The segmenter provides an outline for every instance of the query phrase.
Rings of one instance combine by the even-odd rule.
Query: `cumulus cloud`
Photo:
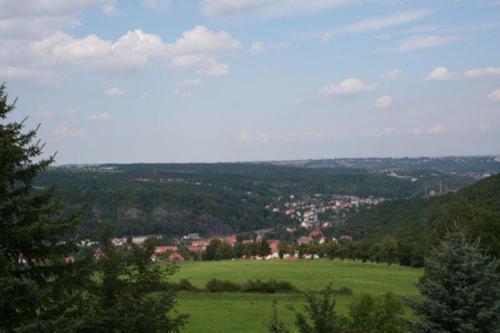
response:
[[[113,87],[111,87],[104,90],[104,94],[108,96],[119,96],[124,94],[124,93],[119,87],[115,86]]]
[[[426,36],[418,36],[403,40],[396,47],[385,49],[380,49],[375,51],[382,52],[405,52],[421,50],[438,47],[449,44],[456,43],[462,40],[464,38],[457,36],[449,36],[431,35]]]
[[[194,29],[184,32],[180,38],[173,43],[168,45],[168,52],[175,54],[193,54],[205,52],[226,51],[233,51],[241,48],[241,42],[233,37],[225,31],[213,32],[202,26],[196,26]]]
[[[71,127],[67,125],[63,124],[64,125],[60,125],[54,129],[54,133],[56,136],[63,137],[80,137],[85,135],[87,131],[83,128],[77,127]]]
[[[488,100],[492,103],[500,103],[500,87],[499,89],[495,89],[495,90],[488,94]]]
[[[236,139],[241,142],[255,142],[266,143],[270,141],[270,135],[266,133],[261,133],[255,134],[255,135],[250,133],[246,130],[244,129],[240,129],[236,136]]]
[[[437,67],[432,71],[426,75],[425,80],[435,80],[439,81],[448,80],[452,79],[453,75],[446,67],[440,66],[441,67]]]
[[[381,96],[377,98],[374,102],[373,106],[378,109],[384,109],[389,108],[392,104],[393,99],[391,96],[385,95],[386,96]]]
[[[469,79],[478,78],[493,77],[500,76],[500,67],[488,67],[484,68],[476,68],[468,70],[464,72],[464,77]]]
[[[90,120],[104,120],[111,119],[111,114],[110,114],[107,112],[103,112],[99,113],[90,115]]]
[[[270,43],[258,42],[254,42],[250,47],[250,51],[255,54],[259,54],[268,51],[275,51],[287,49],[289,47],[289,43],[287,42]]]
[[[407,11],[395,13],[387,16],[379,17],[374,17],[366,19],[346,25],[340,27],[336,29],[324,32],[320,36],[322,42],[325,42],[331,39],[334,35],[359,33],[371,31],[375,31],[383,29],[407,24],[422,19],[428,15],[428,11],[420,10],[414,10],[412,11]]]
[[[205,16],[214,17],[235,16],[245,14],[245,15],[270,16],[275,16],[314,11],[322,10],[350,4],[360,2],[359,0],[202,0],[202,12]]]
[[[203,26],[196,26],[194,29],[184,32],[181,37],[172,43],[164,43],[158,35],[145,33],[139,29],[127,33],[114,42],[102,39],[94,34],[81,38],[75,38],[68,34],[59,31],[50,36],[33,43],[31,48],[37,61],[51,64],[64,63],[90,70],[121,70],[139,68],[146,66],[158,60],[168,62],[172,68],[188,68],[193,69],[201,75],[214,76],[224,75],[228,73],[228,65],[219,62],[214,58],[213,54],[225,51],[233,51],[241,48],[241,42],[224,31],[214,32]]]
[[[50,62],[58,61],[81,67],[85,69],[118,69],[140,67],[147,64],[156,57],[160,57],[165,55],[165,46],[159,36],[142,32],[143,31],[138,29],[133,31],[128,32],[113,43],[102,39],[95,35],[89,35],[81,39],[75,38],[67,34],[60,31],[51,36],[38,41],[33,44],[33,50],[38,57]]]
[[[376,85],[374,84],[367,84],[357,78],[349,78],[344,80],[337,84],[328,84],[322,87],[319,94],[328,96],[333,95],[350,95],[363,92],[370,91],[374,90]]]

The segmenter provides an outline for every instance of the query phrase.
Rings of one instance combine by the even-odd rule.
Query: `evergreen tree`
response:
[[[499,262],[484,254],[479,250],[477,242],[473,244],[467,242],[463,234],[459,232],[454,232],[446,235],[440,247],[425,261],[425,274],[417,286],[423,296],[422,300],[408,302],[419,318],[414,322],[415,331],[420,332],[458,332],[462,333],[471,332],[483,333],[500,331],[500,279],[498,274]]]
[[[43,146],[36,138],[37,129],[25,130],[25,122],[7,121],[7,117],[15,108],[15,101],[10,103],[3,83],[0,87],[0,314],[0,331],[9,332],[28,332],[55,331],[59,323],[61,314],[67,310],[78,295],[76,286],[80,285],[79,278],[84,278],[83,274],[74,274],[79,264],[69,264],[64,261],[65,256],[77,251],[76,242],[67,237],[79,222],[77,214],[69,216],[61,213],[61,205],[53,199],[53,188],[43,190],[34,188],[33,183],[38,173],[46,169],[54,160],[53,156],[45,159],[41,158]]]

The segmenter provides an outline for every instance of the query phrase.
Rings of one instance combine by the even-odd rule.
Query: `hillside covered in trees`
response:
[[[473,178],[425,170],[397,176],[359,169],[337,168],[309,168],[252,163],[223,163],[219,164],[136,164],[76,166],[55,167],[39,175],[36,185],[41,188],[55,186],[57,195],[75,210],[85,206],[85,214],[80,232],[92,231],[97,222],[102,221],[112,224],[117,233],[123,235],[160,233],[174,235],[182,235],[189,232],[197,232],[203,234],[217,234],[247,231],[287,224],[288,220],[281,214],[270,214],[265,205],[282,197],[293,195],[336,194],[382,197],[386,199],[420,198],[429,190],[438,191],[440,182],[450,190],[457,189],[474,182]]]
[[[387,235],[391,235],[399,239],[416,244],[428,244],[434,242],[448,230],[452,229],[456,226],[465,228],[471,239],[480,239],[480,246],[497,256],[500,254],[500,175],[493,175],[457,192],[430,199],[417,198],[402,200],[397,200],[386,202],[372,209],[361,212],[351,217],[345,224],[338,226],[336,232],[352,234],[354,238],[376,242],[382,239]]]

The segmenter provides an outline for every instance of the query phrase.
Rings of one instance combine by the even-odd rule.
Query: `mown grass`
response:
[[[347,314],[349,305],[353,299],[363,293],[381,295],[387,292],[392,292],[403,297],[414,297],[418,295],[415,285],[422,273],[421,269],[373,264],[368,264],[326,260],[262,261],[241,260],[237,261],[202,262],[187,262],[179,264],[179,270],[171,279],[177,281],[184,278],[189,280],[198,287],[204,287],[207,281],[214,278],[240,283],[252,279],[288,281],[300,290],[320,290],[332,281],[336,289],[345,286],[353,290],[354,296],[336,296],[338,312]],[[273,298],[277,299],[279,316],[292,327],[294,316],[286,307],[291,305],[300,310],[304,303],[304,298],[301,293],[277,294],[239,293],[180,292],[178,296],[178,312],[187,313],[191,316],[184,332],[202,332],[206,333],[225,332],[266,332],[265,324],[270,318]]]

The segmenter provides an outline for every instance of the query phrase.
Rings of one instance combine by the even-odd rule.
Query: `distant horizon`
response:
[[[195,162],[191,161],[187,162],[141,162],[137,161],[133,162],[106,162],[84,163],[70,163],[58,164],[57,162],[52,165],[57,167],[78,165],[76,166],[95,165],[114,165],[137,164],[230,164],[261,163],[284,162],[316,161],[323,160],[331,160],[354,159],[360,160],[377,159],[418,159],[423,158],[434,159],[457,158],[480,158],[489,157],[496,158],[500,157],[500,153],[496,154],[466,155],[452,155],[430,156],[403,156],[399,157],[395,156],[378,156],[356,157],[335,157],[313,158],[286,159],[278,160],[243,160],[223,161],[203,162],[205,161]]]

